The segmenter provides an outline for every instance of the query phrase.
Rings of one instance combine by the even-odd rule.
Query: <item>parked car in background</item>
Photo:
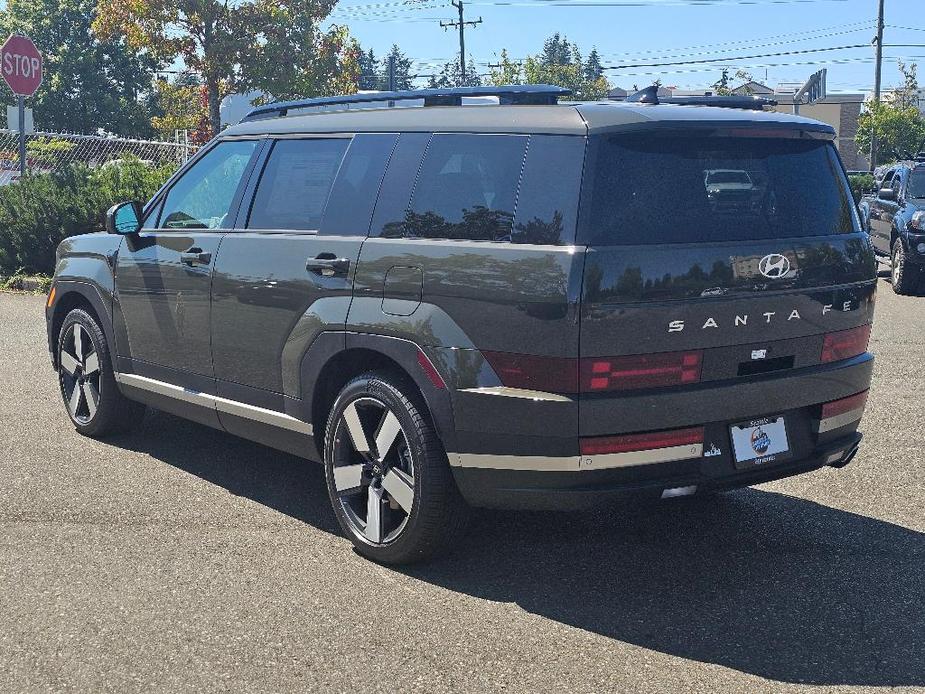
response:
[[[886,170],[876,195],[866,196],[862,202],[875,252],[880,256],[889,259],[893,289],[900,294],[913,294],[925,289],[923,277],[925,266],[925,162],[904,162],[892,166]]]
[[[623,103],[556,103],[568,90],[531,85],[357,95],[261,106],[205,147],[145,205],[128,201],[109,210],[108,233],[77,236],[62,242],[46,313],[49,348],[67,413],[80,433],[96,437],[133,426],[149,405],[322,463],[336,518],[359,552],[379,562],[412,562],[452,546],[471,508],[570,508],[617,503],[621,494],[666,498],[713,493],[850,462],[856,454],[873,363],[868,347],[876,287],[875,258],[860,224],[829,125],[788,114],[704,105],[660,104],[652,88]],[[421,108],[351,109],[365,99],[424,100]],[[711,186],[738,191],[720,206],[711,203]],[[462,106],[468,96],[495,96],[495,106]]]

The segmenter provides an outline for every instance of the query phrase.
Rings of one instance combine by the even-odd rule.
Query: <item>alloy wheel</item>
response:
[[[384,402],[372,397],[361,397],[349,403],[341,415],[334,433],[333,460],[333,482],[336,498],[354,533],[365,541],[375,545],[383,545],[394,541],[406,527],[415,501],[414,465],[407,437],[395,413]]]
[[[59,362],[59,378],[64,401],[73,420],[82,425],[88,424],[94,417],[98,409],[100,398],[100,372],[99,355],[87,330],[80,323],[74,323],[65,332],[60,343]]]

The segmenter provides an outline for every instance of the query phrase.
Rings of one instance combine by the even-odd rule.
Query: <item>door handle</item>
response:
[[[346,276],[349,274],[350,261],[348,258],[339,258],[331,253],[322,253],[314,258],[310,258],[305,265],[307,270],[323,277]]]
[[[203,252],[200,248],[194,247],[180,254],[180,259],[182,263],[190,266],[197,265],[208,265],[211,261],[211,253]]]

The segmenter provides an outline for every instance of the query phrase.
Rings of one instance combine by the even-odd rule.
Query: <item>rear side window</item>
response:
[[[501,241],[510,240],[518,191],[528,138],[524,136],[455,134],[439,134],[433,136],[424,157],[410,204],[403,217],[386,224],[382,231],[382,236]]]
[[[396,134],[360,134],[353,138],[332,188],[320,228],[320,234],[341,235],[367,235],[383,175],[397,138]]]
[[[535,135],[530,138],[518,200],[511,241],[515,243],[559,245],[571,245],[574,241],[586,140],[584,137]]]
[[[590,213],[582,220],[584,242],[597,245],[680,243],[698,243],[833,235],[857,231],[856,220],[846,182],[833,148],[828,142],[782,138],[746,138],[630,136],[600,138],[591,183]]]
[[[350,139],[293,139],[276,141],[270,154],[256,190],[247,227],[253,229],[315,230],[319,228],[326,201]]]
[[[920,200],[925,198],[925,165],[912,170],[908,178],[906,197]]]

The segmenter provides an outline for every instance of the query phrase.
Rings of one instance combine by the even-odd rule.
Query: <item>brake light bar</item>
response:
[[[691,427],[677,430],[635,434],[586,438],[580,439],[580,451],[582,456],[614,455],[619,457],[620,463],[624,465],[646,464],[700,457],[703,451],[704,427]]]
[[[868,324],[847,330],[826,334],[824,338],[820,361],[826,363],[850,358],[864,353],[867,349],[869,342],[872,327]]]
[[[590,392],[624,390],[689,384],[699,382],[701,378],[703,355],[702,351],[662,353],[604,358],[587,358],[581,360],[580,379],[581,392]]]

